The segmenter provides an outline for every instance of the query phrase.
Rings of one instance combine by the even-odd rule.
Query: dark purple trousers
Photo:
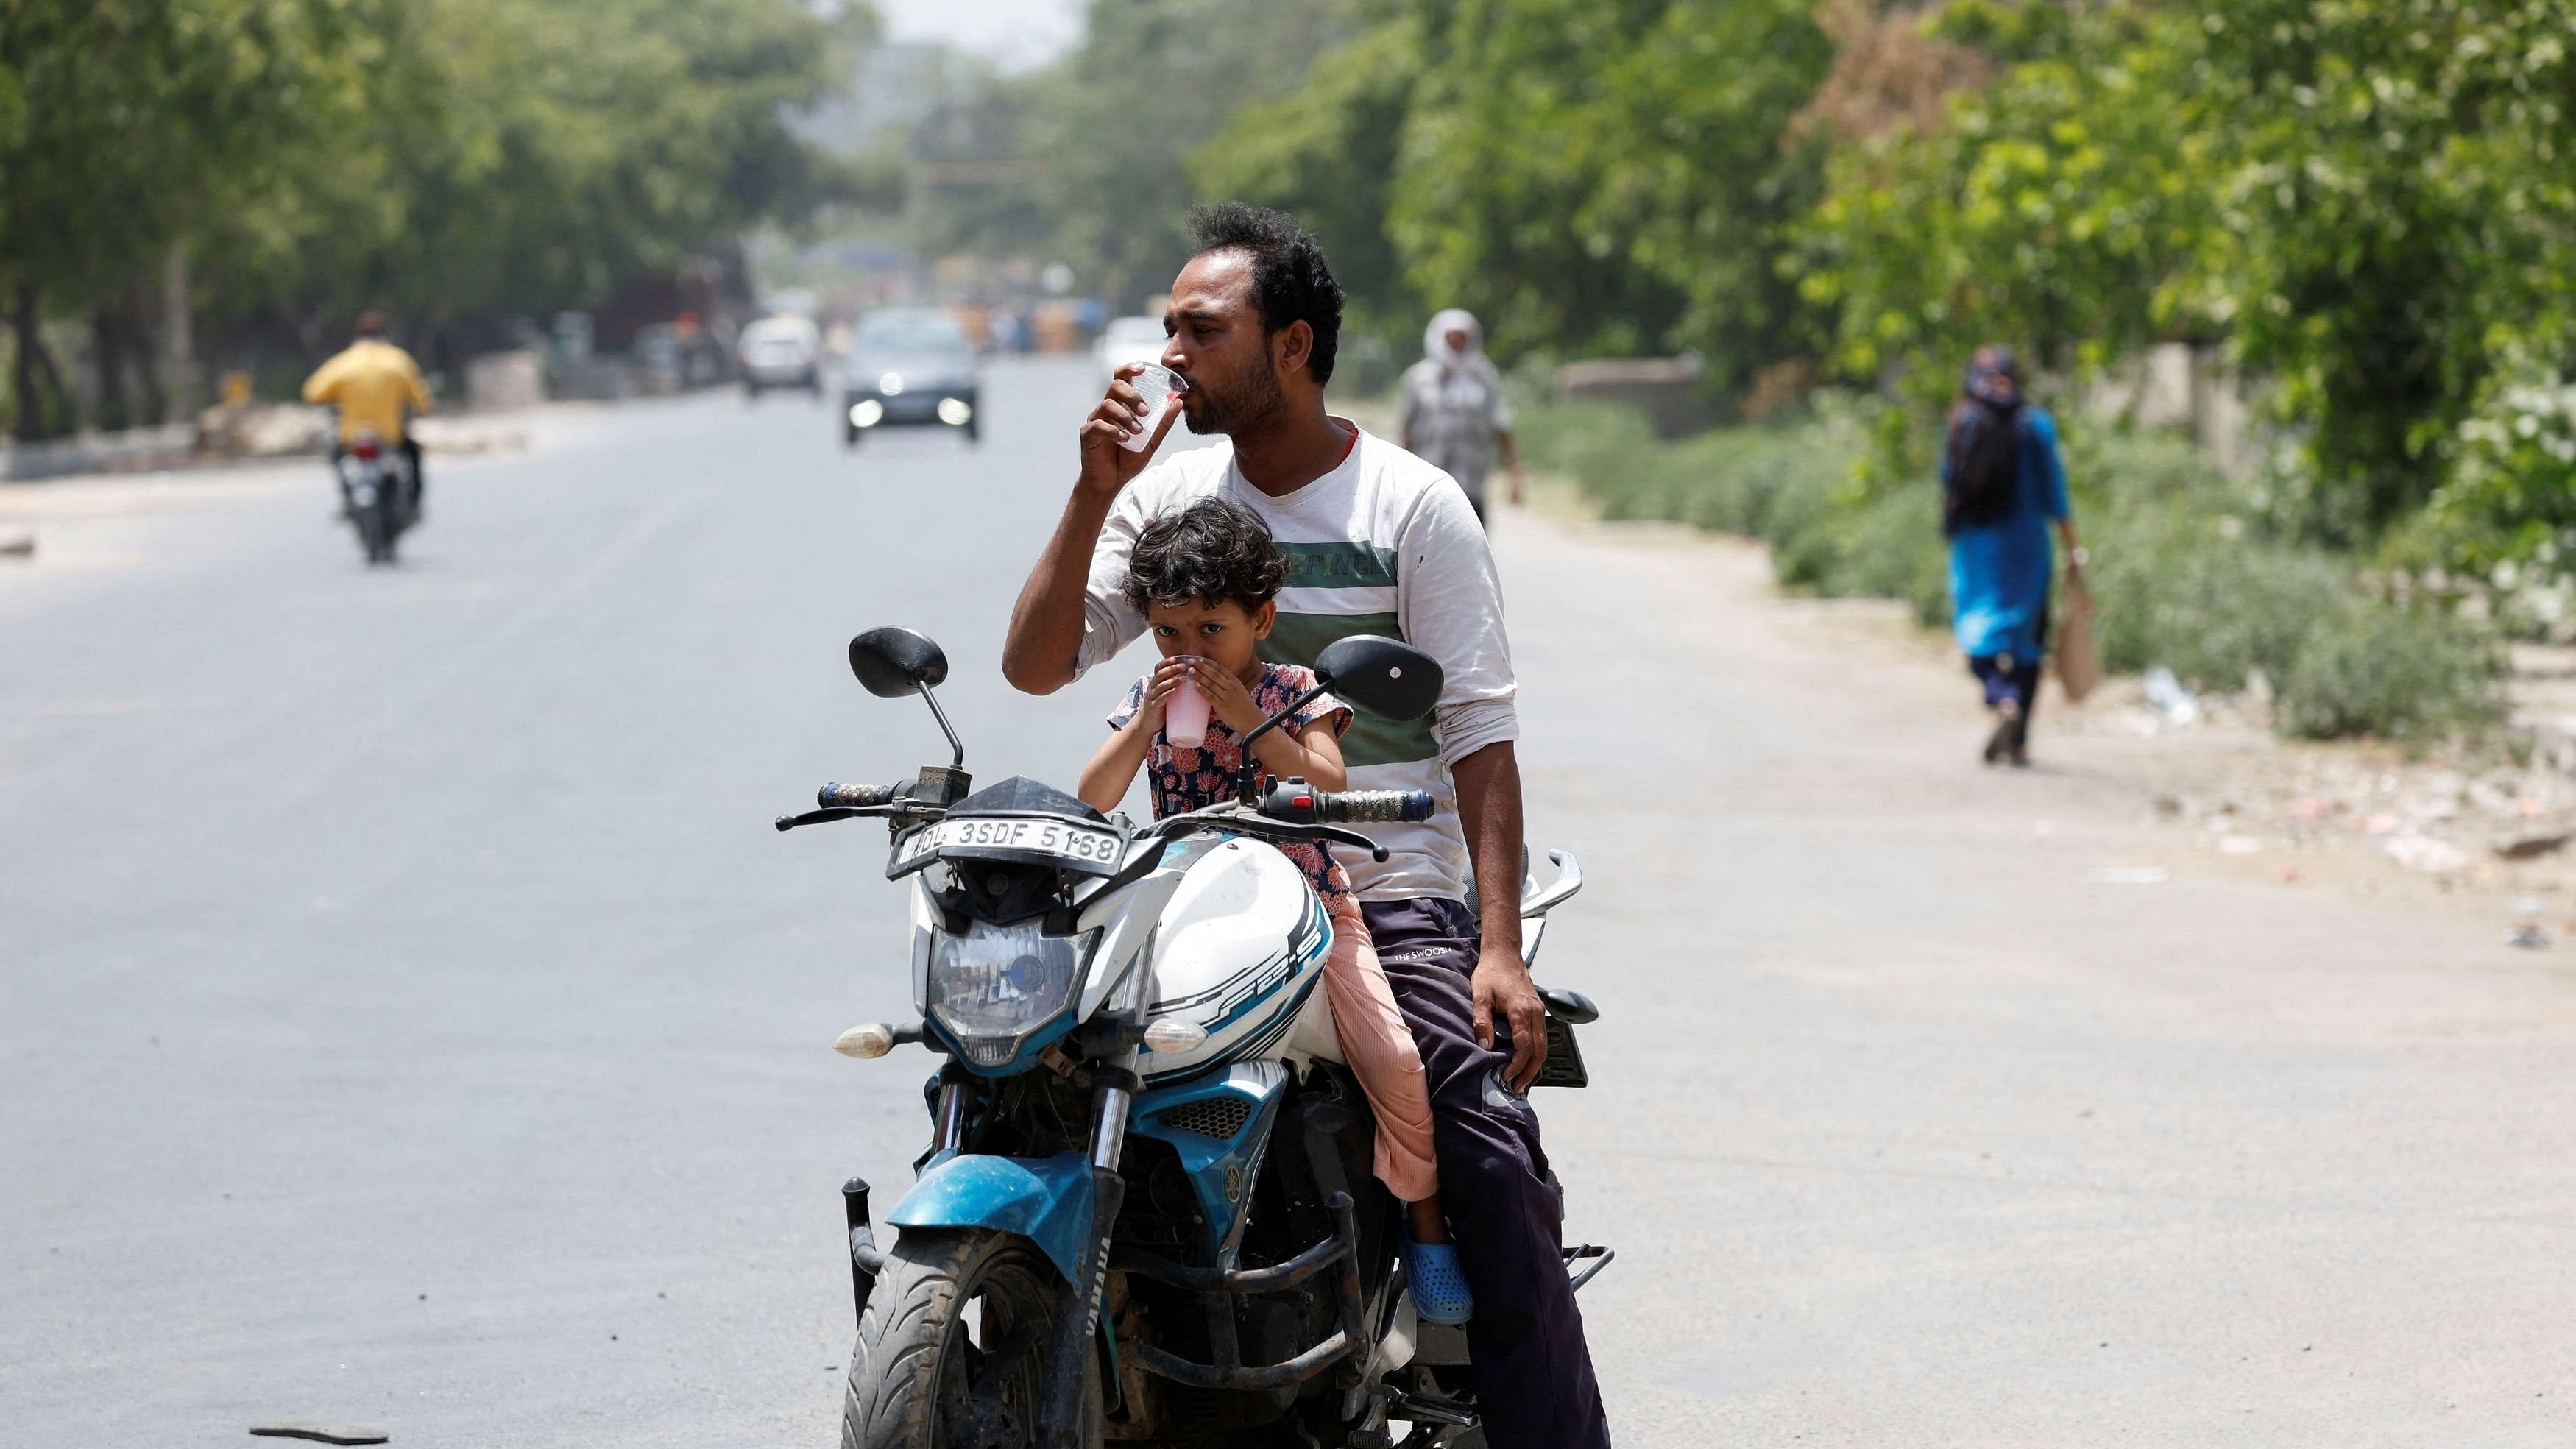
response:
[[[1608,1449],[1610,1438],[1576,1302],[1562,1258],[1561,1203],[1549,1184],[1537,1119],[1526,1099],[1505,1087],[1508,1031],[1497,1022],[1497,1051],[1480,1047],[1473,1028],[1471,979],[1481,930],[1464,904],[1440,899],[1362,904],[1376,952],[1416,1041],[1426,1070],[1443,1203],[1476,1304],[1466,1331],[1485,1438],[1492,1449]]]

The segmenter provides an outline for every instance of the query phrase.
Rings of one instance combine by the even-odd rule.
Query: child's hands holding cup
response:
[[[1190,656],[1174,656],[1160,660],[1149,679],[1144,699],[1136,715],[1137,725],[1149,735],[1163,729],[1170,699],[1182,679],[1190,676]]]
[[[1209,702],[1211,714],[1239,737],[1258,727],[1268,717],[1255,702],[1241,679],[1211,659],[1195,656],[1187,658],[1192,678]]]

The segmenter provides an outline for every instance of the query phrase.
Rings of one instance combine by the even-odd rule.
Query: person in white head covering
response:
[[[1510,501],[1517,506],[1524,500],[1524,486],[1512,432],[1513,418],[1496,368],[1482,350],[1482,325],[1466,310],[1453,308],[1435,314],[1425,332],[1425,357],[1404,374],[1400,431],[1403,447],[1447,472],[1466,493],[1480,520],[1485,516],[1486,478],[1498,453],[1510,485]]]

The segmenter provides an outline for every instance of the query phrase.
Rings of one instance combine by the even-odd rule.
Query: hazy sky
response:
[[[1080,37],[1084,0],[874,0],[890,37],[911,40],[940,40],[992,58],[1015,70],[1030,67],[1055,57]]]

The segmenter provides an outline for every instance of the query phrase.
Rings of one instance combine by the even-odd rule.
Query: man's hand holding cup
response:
[[[1181,413],[1178,394],[1187,387],[1179,375],[1154,363],[1128,363],[1118,368],[1102,401],[1089,413],[1080,430],[1080,487],[1105,497],[1114,495],[1145,468]]]

